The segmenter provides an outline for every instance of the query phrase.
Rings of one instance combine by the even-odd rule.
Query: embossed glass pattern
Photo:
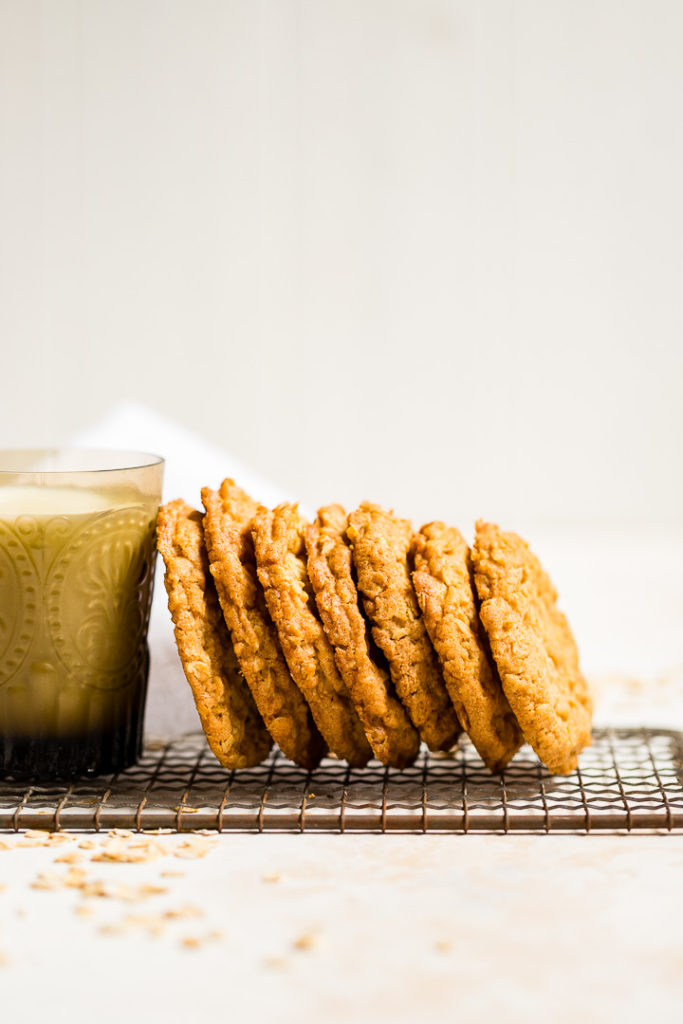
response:
[[[147,632],[155,563],[154,528],[161,492],[163,459],[138,453],[55,450],[0,452],[0,772],[5,776],[65,778],[119,770],[133,763],[140,752],[148,666]]]

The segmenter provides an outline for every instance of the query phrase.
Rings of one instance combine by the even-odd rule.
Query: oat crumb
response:
[[[119,924],[106,924],[101,926],[98,930],[100,934],[107,935],[116,936],[124,934],[125,928]]]
[[[174,857],[184,859],[196,859],[203,858],[216,847],[217,843],[215,840],[211,841],[204,837],[196,836],[192,836],[179,844],[174,851]]]
[[[139,839],[133,840],[132,832],[129,838],[120,836],[109,840],[103,844],[97,854],[92,857],[92,862],[142,863],[157,859],[165,853],[158,843],[147,839]]]
[[[172,878],[179,878],[186,877],[186,873],[182,871],[176,870],[170,870],[169,869],[161,871],[161,877]]]
[[[437,940],[434,947],[437,952],[442,953],[447,953],[451,951],[452,945],[450,941],[444,940]]]
[[[55,872],[49,871],[39,873],[30,885],[31,889],[42,890],[55,890],[62,887],[62,876]]]
[[[281,970],[287,968],[287,962],[285,958],[281,956],[275,956],[269,957],[264,961],[264,966],[270,969]]]
[[[72,865],[81,863],[84,858],[84,854],[73,851],[61,855],[55,858],[54,863],[63,863]]]
[[[203,916],[204,912],[202,909],[194,905],[189,904],[177,909],[172,909],[165,912],[164,917],[167,919],[175,919],[193,917],[199,917]]]
[[[272,873],[267,873],[262,876],[262,881],[266,883],[275,883],[279,881],[281,877],[280,873],[276,872],[270,872]]]
[[[82,888],[87,878],[87,873],[81,868],[71,866],[63,877],[63,885],[68,888]]]
[[[305,951],[312,949],[315,944],[314,936],[310,933],[304,933],[293,942],[293,946],[296,950]]]
[[[52,847],[59,847],[68,845],[74,842],[75,838],[69,834],[56,832],[51,834],[48,845]]]

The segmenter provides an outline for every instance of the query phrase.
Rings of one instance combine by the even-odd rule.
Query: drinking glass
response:
[[[149,661],[147,634],[155,565],[155,522],[160,501],[164,459],[136,452],[80,449],[0,450],[0,776],[27,779],[66,779],[118,771],[134,763],[140,753]]]

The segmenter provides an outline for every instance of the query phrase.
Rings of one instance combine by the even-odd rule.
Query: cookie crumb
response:
[[[444,954],[450,952],[452,949],[452,943],[447,940],[437,940],[434,945],[435,951]]]
[[[293,941],[293,948],[299,951],[307,951],[313,948],[315,944],[315,937],[310,933],[304,933]]]
[[[273,872],[262,875],[262,881],[266,883],[275,883],[279,881],[281,877],[280,873]]]

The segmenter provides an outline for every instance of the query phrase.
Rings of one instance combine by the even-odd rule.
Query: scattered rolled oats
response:
[[[168,888],[166,887],[151,885],[148,884],[139,886],[139,892],[143,895],[154,895],[163,894],[168,892]]]
[[[85,839],[80,841],[78,845],[80,849],[88,850],[97,849],[98,843],[92,840]]]
[[[174,877],[179,878],[186,877],[186,873],[184,871],[172,870],[166,870],[161,871],[161,877],[174,878]]]
[[[87,874],[83,869],[76,867],[71,867],[63,877],[63,885],[67,888],[82,888],[87,878]]]
[[[63,884],[62,876],[55,872],[47,871],[39,873],[30,885],[31,889],[44,890],[55,890],[61,888]]]
[[[293,945],[294,948],[299,951],[306,951],[312,949],[315,944],[315,937],[310,933],[305,933],[294,940]]]
[[[124,934],[125,930],[121,924],[110,924],[101,925],[98,930],[100,934],[107,935],[115,935],[115,936]]]
[[[200,908],[190,904],[189,904],[177,909],[172,909],[165,912],[164,917],[168,920],[192,917],[200,917],[204,915],[204,911]]]
[[[66,833],[55,832],[50,834],[48,845],[52,847],[58,847],[71,844],[75,841],[76,837]]]
[[[279,881],[281,877],[280,874],[281,873],[274,872],[270,873],[262,875],[262,881],[266,883],[275,883]]]
[[[61,855],[55,858],[54,863],[77,864],[82,862],[84,858],[84,854],[73,851]]]
[[[0,840],[0,851],[7,851],[13,849],[12,845],[1,839]]]
[[[92,861],[101,862],[141,863],[154,860],[161,856],[165,855],[165,850],[159,844],[147,839],[134,838],[131,832],[130,839],[118,836],[105,842],[97,853],[92,857]]]
[[[210,841],[203,837],[192,835],[178,845],[174,851],[174,856],[183,859],[196,859],[203,858],[217,846],[217,840]]]

